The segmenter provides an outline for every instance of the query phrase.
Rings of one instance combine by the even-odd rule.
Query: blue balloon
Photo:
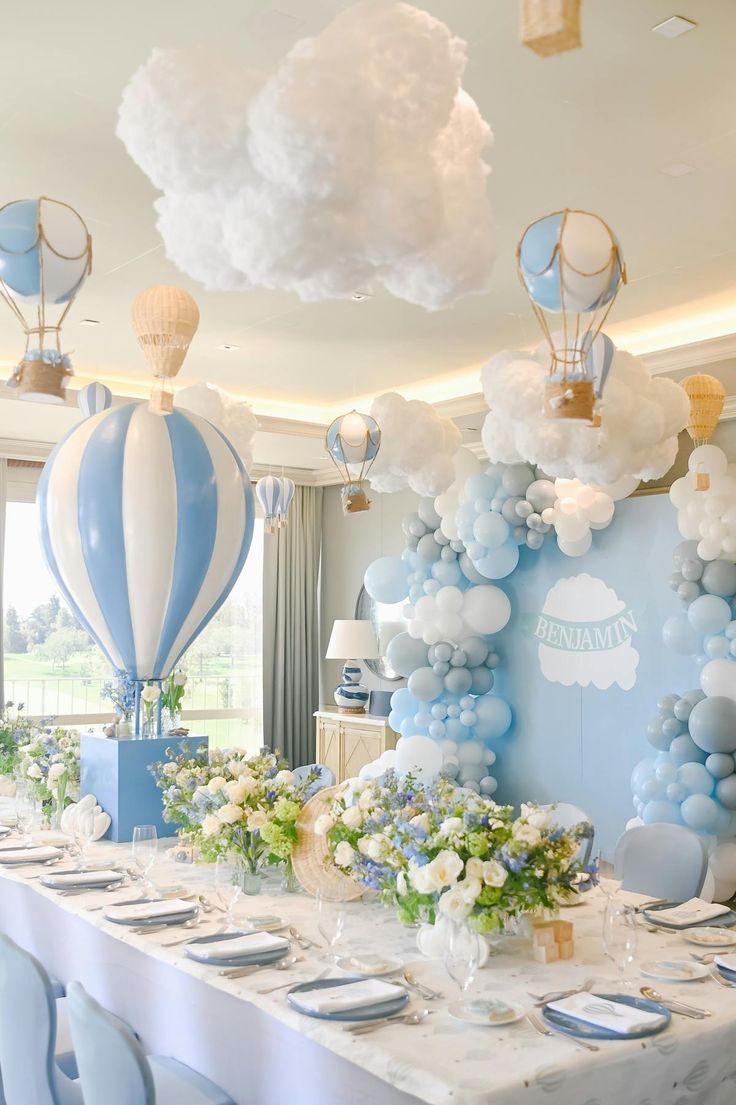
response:
[[[704,650],[709,659],[723,659],[729,656],[730,652],[730,643],[725,636],[715,635],[710,637],[705,641]]]
[[[713,753],[706,758],[705,765],[710,774],[717,779],[723,779],[734,773],[734,760],[733,756],[723,753]]]
[[[382,557],[372,562],[366,570],[364,577],[364,585],[367,592],[375,601],[389,604],[398,603],[407,598],[409,591],[407,563],[398,557]]]
[[[477,738],[483,740],[494,739],[501,736],[509,730],[512,720],[511,709],[506,701],[498,696],[487,694],[476,698],[475,710],[477,717],[475,728],[475,734]]]
[[[700,647],[700,637],[689,621],[687,614],[679,614],[671,617],[663,624],[662,635],[664,644],[673,651],[682,655],[694,655]]]
[[[472,683],[472,673],[466,668],[460,667],[458,668],[453,668],[444,676],[444,686],[446,690],[455,695],[464,695],[470,690]]]
[[[88,236],[87,229],[79,215],[65,204],[45,198],[14,201],[0,208],[0,276],[10,291],[30,303],[39,304],[42,299],[48,304],[67,303],[82,284],[89,270]],[[39,235],[39,225],[43,228],[45,240]],[[42,286],[42,256],[44,261]]]
[[[408,678],[407,688],[410,693],[421,702],[429,702],[439,697],[442,693],[444,686],[442,677],[436,675],[431,667],[423,667],[415,670]]]
[[[697,832],[706,833],[711,833],[720,821],[720,810],[718,804],[709,796],[702,794],[694,794],[685,798],[680,808],[682,818],[686,825]]]
[[[107,387],[97,382],[93,382],[82,388],[77,394],[77,404],[85,417],[90,417],[112,406],[112,391]]]
[[[673,739],[671,743],[669,751],[671,757],[674,763],[679,766],[688,762],[697,762],[704,763],[706,758],[706,752],[697,746],[689,734],[683,734]]]
[[[688,794],[701,794],[708,795],[712,794],[714,787],[714,780],[704,764],[695,762],[682,764],[677,770],[677,782],[684,785]]]
[[[450,561],[442,559],[432,564],[431,571],[433,579],[441,586],[460,586],[465,583],[461,566],[457,559]]]
[[[497,549],[509,539],[509,525],[499,513],[489,512],[476,517],[473,528],[473,533],[476,540],[488,549]]]
[[[698,701],[693,708],[688,723],[691,737],[696,746],[708,753],[730,753],[736,751],[736,701],[722,696],[715,696]]]
[[[694,600],[688,608],[687,617],[690,624],[699,634],[714,634],[723,631],[731,620],[731,611],[730,606],[723,598],[709,594],[704,594]]]
[[[647,824],[658,823],[663,823],[682,824],[682,819],[678,805],[670,801],[659,799],[649,801],[645,806],[641,816],[643,821]]]
[[[409,633],[403,632],[393,637],[387,646],[386,655],[388,664],[400,676],[407,678],[418,668],[427,666],[428,651],[427,646],[423,641],[411,637]]]
[[[613,263],[611,277],[607,285],[601,290],[599,279],[591,275],[591,290],[589,300],[584,295],[583,273],[577,296],[573,297],[568,289],[563,296],[559,246],[565,237],[565,212],[556,212],[540,219],[530,225],[524,233],[519,246],[519,267],[522,278],[531,299],[539,306],[549,311],[559,312],[566,308],[573,311],[591,311],[610,302],[618,288],[622,275],[618,258]],[[593,268],[597,271],[600,266],[596,261]],[[618,245],[614,238],[611,245]]]
[[[702,583],[705,591],[711,594],[730,599],[736,594],[736,564],[729,561],[717,559],[706,564],[702,573]]]
[[[736,774],[732,774],[717,782],[715,790],[715,795],[718,801],[728,810],[736,810]]]
[[[519,546],[511,539],[504,544],[490,552],[485,556],[475,562],[476,569],[487,579],[496,580],[504,578],[511,574],[519,563]]]
[[[489,692],[492,688],[494,684],[494,677],[492,672],[488,669],[484,667],[477,667],[471,671],[472,680],[470,690],[473,695],[483,695]]]
[[[435,540],[433,532],[421,537],[418,542],[416,551],[419,557],[428,564],[432,564],[441,558],[441,547]]]
[[[420,707],[420,702],[411,693],[407,687],[402,687],[393,692],[391,699],[391,711],[393,716],[400,720],[408,717],[412,718]],[[396,731],[399,727],[392,724],[392,728]]]

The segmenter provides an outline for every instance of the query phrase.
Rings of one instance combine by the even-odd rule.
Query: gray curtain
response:
[[[6,458],[0,458],[0,629],[4,632],[3,585],[4,559],[5,532],[7,490],[7,462]],[[4,649],[0,640],[0,712],[5,704],[4,682]]]
[[[264,535],[263,668],[264,744],[283,753],[293,767],[314,762],[316,754],[314,712],[319,706],[319,670],[320,664],[318,630],[319,600],[318,592],[322,525],[322,488],[297,485],[289,512],[288,525],[275,533]]]

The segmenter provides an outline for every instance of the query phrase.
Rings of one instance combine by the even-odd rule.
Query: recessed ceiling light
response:
[[[80,320],[80,325],[91,326],[96,326],[100,324],[100,320],[97,320],[89,318],[84,319]]]
[[[659,170],[664,174],[675,178],[684,176],[694,171],[694,167],[686,163],[674,163],[663,167]]]
[[[691,31],[697,27],[697,23],[685,17],[675,15],[652,27],[653,32],[661,35],[667,38],[675,38]]]
[[[215,347],[219,350],[226,351],[234,351],[240,348],[236,345],[230,344],[222,344]]]

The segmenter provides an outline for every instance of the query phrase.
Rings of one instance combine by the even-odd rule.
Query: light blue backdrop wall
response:
[[[609,529],[595,533],[591,552],[575,560],[562,555],[554,542],[548,540],[537,555],[526,550],[514,575],[501,583],[512,600],[512,619],[498,639],[502,660],[496,688],[508,698],[514,712],[514,724],[508,735],[493,744],[498,753],[499,799],[515,803],[529,798],[544,802],[565,800],[579,805],[594,817],[599,843],[607,857],[633,811],[628,781],[633,765],[653,750],[645,738],[646,723],[656,712],[656,701],[669,691],[683,691],[697,685],[697,669],[691,658],[676,657],[662,646],[661,626],[681,606],[666,582],[672,571],[672,551],[680,539],[675,522],[675,513],[666,495],[637,497],[617,504],[614,520]],[[636,614],[638,629],[631,640],[639,655],[635,686],[623,691],[615,682],[608,690],[549,682],[540,671],[537,641],[521,632],[520,620],[525,613],[539,613],[549,589],[558,579],[586,573],[605,581]]]

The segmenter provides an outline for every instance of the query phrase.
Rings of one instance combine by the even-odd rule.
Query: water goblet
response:
[[[327,891],[317,890],[315,896],[315,902],[317,913],[317,928],[328,946],[328,952],[320,958],[331,963],[335,963],[339,957],[336,952],[336,947],[343,932],[345,920],[345,902],[332,895]]]
[[[602,937],[605,954],[616,965],[619,983],[623,988],[630,989],[634,981],[627,975],[631,965],[635,962],[638,942],[638,934],[635,908],[626,905],[613,895],[608,901],[604,912]]]
[[[462,1009],[467,1009],[467,992],[477,973],[480,957],[480,936],[465,923],[451,921],[448,926],[444,955],[445,966],[449,976],[459,986]]]
[[[134,827],[132,841],[132,857],[134,865],[143,879],[142,894],[143,898],[154,889],[150,879],[150,872],[155,862],[157,854],[157,831],[154,825],[139,825]]]
[[[28,788],[19,789],[16,795],[15,806],[16,825],[19,833],[21,834],[24,846],[30,847],[34,844],[31,832],[36,816],[36,798]]]
[[[94,827],[95,819],[94,808],[81,810],[76,810],[73,827],[73,836],[78,849],[80,869],[85,870],[87,861],[87,850],[94,835]]]
[[[218,897],[222,902],[226,910],[225,920],[229,929],[237,928],[233,910],[235,905],[241,895],[243,887],[243,866],[241,862],[231,856],[225,855],[217,857],[215,865],[215,886]]]

